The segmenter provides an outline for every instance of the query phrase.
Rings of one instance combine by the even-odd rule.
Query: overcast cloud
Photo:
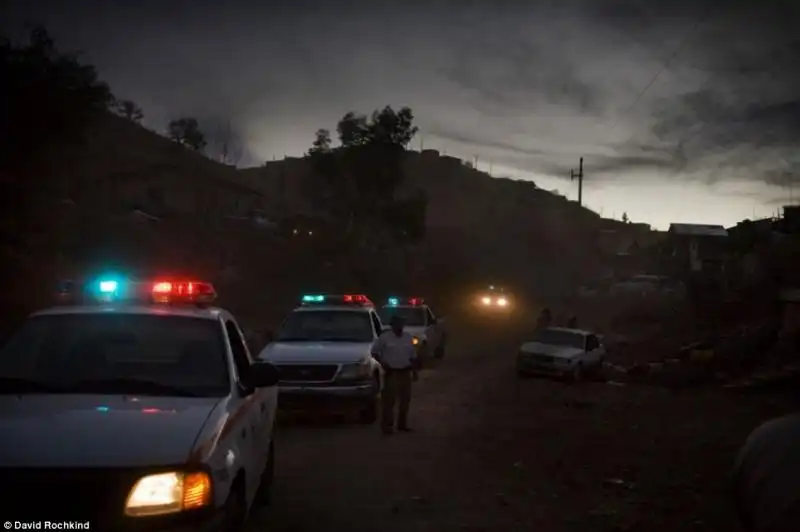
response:
[[[13,29],[25,19],[46,23],[62,47],[83,49],[118,94],[140,102],[152,126],[162,128],[168,119],[181,114],[232,120],[247,143],[251,163],[304,152],[318,127],[335,128],[336,120],[349,110],[367,112],[386,104],[413,107],[427,148],[446,144],[469,159],[474,154],[504,166],[542,175],[565,176],[582,155],[595,180],[612,181],[641,173],[651,179],[715,182],[738,179],[785,185],[800,165],[796,147],[800,138],[800,40],[796,26],[800,3],[789,0],[677,2],[591,0],[548,2],[526,7],[524,2],[330,2],[294,1],[279,9],[262,2],[129,2],[74,1],[64,2],[11,2],[4,18]]]

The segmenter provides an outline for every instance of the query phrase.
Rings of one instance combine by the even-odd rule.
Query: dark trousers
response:
[[[389,430],[394,427],[394,412],[396,403],[398,407],[397,424],[398,428],[407,427],[408,415],[411,397],[412,377],[412,371],[409,369],[401,370],[388,370],[385,374],[385,380],[381,398],[382,413],[381,422],[382,429]]]

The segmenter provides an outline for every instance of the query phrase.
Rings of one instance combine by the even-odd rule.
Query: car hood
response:
[[[41,394],[0,396],[0,467],[139,467],[180,464],[188,458],[195,440],[219,399],[212,398],[136,397],[132,396]]]
[[[369,356],[371,343],[353,342],[276,342],[268,345],[260,352],[258,359],[276,364],[297,363],[356,363]]]
[[[424,326],[405,326],[404,331],[413,336],[418,338],[422,340],[426,339],[426,334],[427,328]]]
[[[541,342],[529,342],[522,344],[520,350],[525,353],[540,354],[559,358],[570,359],[581,354],[583,352],[581,349],[568,346],[564,346],[540,343]]]

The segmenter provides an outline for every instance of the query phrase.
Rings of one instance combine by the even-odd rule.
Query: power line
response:
[[[666,61],[662,63],[661,67],[638,94],[632,104],[622,113],[618,117],[614,125],[611,129],[612,133],[616,129],[622,119],[636,107],[643,97],[655,83],[664,71],[668,69],[671,63],[675,60],[689,40],[695,34],[698,29],[706,20],[712,11],[710,7],[700,13],[700,14],[693,25],[682,38],[673,52]]]

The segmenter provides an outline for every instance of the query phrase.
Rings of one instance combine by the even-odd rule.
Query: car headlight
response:
[[[125,514],[133,517],[169,514],[204,507],[211,503],[212,484],[209,475],[204,472],[185,473],[179,472],[166,472],[142,477],[136,483],[127,498],[125,506]]]
[[[412,341],[413,345],[417,346],[420,342],[420,338],[416,337],[412,337]]]
[[[371,375],[372,368],[368,361],[365,360],[358,363],[350,364],[346,364],[342,366],[338,378],[344,380],[369,379]]]
[[[507,299],[503,298],[499,298],[496,303],[497,303],[498,306],[507,306],[508,302]]]
[[[481,300],[484,305],[491,305],[491,301],[492,302],[490,297],[483,297],[482,300]]]

